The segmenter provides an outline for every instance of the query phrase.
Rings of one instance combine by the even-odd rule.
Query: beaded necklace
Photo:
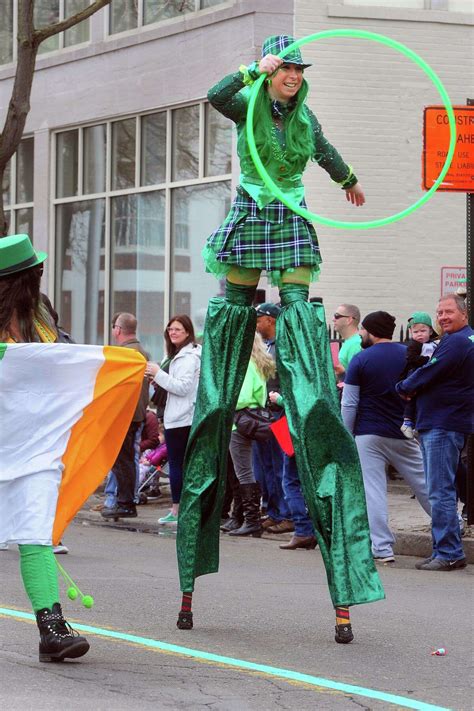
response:
[[[46,343],[51,343],[57,341],[57,336],[54,330],[44,321],[38,318],[34,318],[33,323],[41,342]]]
[[[271,139],[272,154],[275,159],[280,163],[287,162],[287,158],[286,145],[284,139],[284,134],[273,122],[272,126]]]
[[[284,121],[293,108],[292,102],[284,104],[274,99],[271,104],[272,123],[271,140],[272,155],[278,162],[286,164],[288,163],[288,157],[286,149],[285,136],[283,128]],[[280,171],[284,170],[284,166],[280,166]]]

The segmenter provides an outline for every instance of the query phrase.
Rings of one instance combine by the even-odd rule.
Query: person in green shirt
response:
[[[360,312],[359,308],[352,304],[343,303],[339,306],[335,312],[333,318],[333,324],[335,332],[339,334],[343,340],[338,356],[340,362],[334,366],[335,374],[342,380],[351,360],[356,354],[362,350],[361,342],[361,338],[359,334]]]
[[[237,430],[235,424],[231,434],[230,451],[236,475],[239,481],[240,494],[242,501],[244,521],[241,527],[228,533],[232,536],[248,536],[259,537],[262,533],[262,527],[260,517],[260,486],[256,481],[252,466],[252,440]],[[267,399],[267,380],[275,375],[275,364],[273,358],[267,353],[263,340],[259,334],[255,332],[254,343],[251,356],[236,407],[236,415],[242,410],[247,408],[251,410],[265,407]]]

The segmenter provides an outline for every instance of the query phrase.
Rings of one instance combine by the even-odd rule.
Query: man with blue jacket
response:
[[[361,324],[360,330],[362,350],[351,359],[346,375],[342,401],[342,418],[347,429],[354,435],[362,469],[373,556],[376,562],[386,564],[394,562],[393,545],[395,537],[389,526],[386,467],[390,465],[402,476],[412,489],[418,501],[429,516],[430,508],[421,453],[417,442],[405,438],[400,429],[403,418],[403,404],[394,389],[406,362],[406,348],[403,344],[392,341],[396,318],[383,310],[367,314]]]
[[[405,399],[417,396],[417,415],[416,426],[419,433],[432,512],[433,551],[431,557],[415,565],[419,570],[448,571],[466,567],[466,560],[463,549],[457,511],[456,472],[467,435],[474,432],[474,331],[468,324],[466,304],[458,294],[447,294],[440,299],[437,309],[437,319],[444,333],[433,359],[397,385],[398,394]]]

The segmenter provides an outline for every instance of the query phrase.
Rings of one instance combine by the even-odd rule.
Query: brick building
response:
[[[206,91],[217,79],[256,58],[264,36],[285,32],[301,37],[322,30],[342,27],[364,29],[391,36],[416,50],[437,72],[455,105],[473,96],[473,0],[185,0],[112,0],[111,6],[60,37],[52,38],[39,56],[24,142],[12,161],[4,195],[13,232],[29,231],[37,248],[48,250],[48,287],[65,324],[79,341],[100,343],[109,340],[109,323],[115,310],[128,310],[138,314],[142,342],[158,357],[162,349],[161,329],[171,313],[188,312],[200,327],[208,298],[219,291],[220,285],[203,271],[200,253],[206,236],[225,216],[239,172],[230,124],[206,104]],[[306,172],[307,200],[312,211],[340,220],[374,219],[399,211],[421,196],[422,107],[441,101],[425,74],[407,58],[380,44],[353,39],[328,39],[303,47],[304,58],[314,64],[306,73],[311,87],[309,102],[329,138],[355,170],[367,194],[367,206],[358,211],[346,204],[343,194],[317,166]],[[465,266],[465,195],[438,193],[426,206],[402,221],[376,230],[354,231],[317,227],[324,259],[322,276],[311,292],[322,296],[329,316],[341,301],[357,302],[362,312],[382,308],[396,314],[400,325],[414,308],[432,311],[440,291],[441,267]],[[0,109],[3,114],[10,96],[14,67],[17,0],[6,0],[0,19]],[[38,0],[38,23],[69,15],[89,0]],[[276,292],[267,288],[267,298],[276,298]]]

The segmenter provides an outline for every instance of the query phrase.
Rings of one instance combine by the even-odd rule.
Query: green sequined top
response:
[[[225,77],[208,91],[208,101],[222,114],[236,123],[237,131],[239,138],[245,128],[250,89],[244,82],[244,74],[240,71]],[[289,175],[287,167],[282,159],[285,146],[284,119],[289,110],[287,105],[275,102],[282,119],[283,129],[274,124],[274,148],[270,162],[265,166],[270,176],[279,187],[284,192],[296,203],[300,203],[304,196],[304,187],[302,183],[302,173]],[[331,178],[345,188],[353,187],[358,179],[336,150],[324,136],[321,126],[313,112],[305,105],[305,109],[313,127],[314,149],[313,160],[328,172]],[[240,184],[252,197],[260,209],[274,200],[274,196],[265,185],[256,170],[250,170],[241,173]]]

